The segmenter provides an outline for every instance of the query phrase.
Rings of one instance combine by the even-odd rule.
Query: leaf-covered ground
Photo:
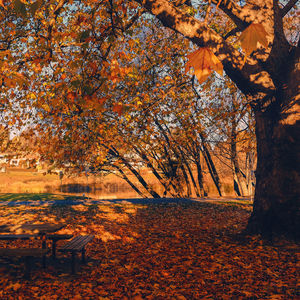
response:
[[[60,232],[79,234],[91,233],[95,235],[95,239],[87,247],[88,264],[82,266],[75,276],[69,275],[70,257],[60,255],[56,262],[49,258],[46,270],[41,269],[39,260],[35,261],[31,282],[23,279],[23,267],[18,260],[10,262],[0,258],[0,299],[220,299],[295,299],[300,296],[297,286],[298,270],[297,265],[298,245],[285,241],[272,245],[265,244],[258,237],[242,239],[237,235],[245,226],[251,210],[250,205],[243,203],[223,203],[183,202],[179,203],[155,204],[147,205],[126,203],[116,204],[57,206],[29,206],[0,207],[0,224],[11,223],[22,224],[28,222],[64,222],[69,225]],[[0,247],[27,246],[40,246],[40,241],[19,241],[9,245],[1,240]]]

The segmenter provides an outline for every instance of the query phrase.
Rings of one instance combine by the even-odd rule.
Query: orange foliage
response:
[[[265,30],[263,25],[261,24],[252,23],[252,24],[247,27],[242,33],[239,39],[242,47],[247,56],[248,56],[254,51],[257,49],[259,42],[262,46],[267,47],[268,45],[267,37],[267,33]]]
[[[186,65],[186,72],[192,67],[194,70],[195,75],[197,78],[200,84],[204,82],[210,75],[213,71],[215,71],[221,75],[223,75],[223,68],[222,64],[219,60],[209,48],[203,47],[204,48],[200,48],[194,52],[187,56],[189,60],[187,64]]]

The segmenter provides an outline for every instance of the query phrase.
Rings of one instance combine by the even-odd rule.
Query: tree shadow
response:
[[[37,207],[30,208],[29,214],[40,213],[40,220],[47,216],[60,223],[63,218],[67,226],[60,233],[85,234],[93,234],[96,238],[86,246],[87,265],[80,264],[76,275],[70,275],[71,256],[59,252],[56,261],[49,258],[46,270],[42,270],[39,261],[35,261],[32,275],[34,280],[26,283],[21,277],[23,268],[15,265],[11,270],[9,264],[1,274],[5,281],[0,284],[2,288],[12,283],[21,282],[24,287],[19,293],[43,285],[52,286],[49,290],[38,292],[37,297],[45,296],[49,298],[55,295],[59,298],[71,298],[78,294],[88,293],[90,298],[104,297],[113,298],[134,298],[137,290],[144,298],[151,297],[157,299],[175,299],[180,293],[187,299],[201,299],[208,295],[212,298],[222,298],[225,294],[230,298],[246,296],[242,291],[250,289],[259,298],[263,297],[257,286],[249,286],[247,278],[253,283],[254,278],[260,278],[274,283],[269,293],[275,293],[276,283],[287,282],[292,269],[290,269],[281,276],[276,270],[280,260],[274,256],[274,250],[257,242],[244,243],[234,238],[246,225],[250,212],[237,203],[236,206],[192,201],[162,201],[162,199],[148,203],[137,198],[135,202],[113,200],[109,205],[101,203],[94,204],[54,205],[43,208],[39,212]],[[294,259],[289,252],[282,252],[279,257],[286,262]],[[65,242],[58,241],[58,248]],[[18,216],[18,207],[14,207]]]

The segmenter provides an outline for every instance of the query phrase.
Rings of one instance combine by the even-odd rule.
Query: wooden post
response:
[[[42,249],[46,249],[46,236],[44,233],[42,236]],[[46,268],[46,254],[44,254],[42,258],[42,264],[43,268]]]
[[[85,263],[85,248],[83,248],[82,251],[82,263]]]
[[[71,266],[71,273],[74,274],[75,274],[75,264],[76,252],[74,251],[72,251]]]
[[[24,278],[30,280],[31,278],[31,258],[30,256],[26,256],[25,259],[25,267]]]
[[[53,240],[52,244],[53,242],[52,247],[52,258],[55,259],[56,257],[56,242],[57,242],[54,238]]]

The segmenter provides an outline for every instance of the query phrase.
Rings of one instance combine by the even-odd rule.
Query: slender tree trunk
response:
[[[215,167],[214,163],[212,159],[209,151],[204,140],[204,137],[200,134],[199,134],[201,138],[202,144],[202,148],[201,150],[207,165],[211,176],[219,194],[219,196],[222,196],[221,189],[220,179],[217,171]]]
[[[238,187],[235,190],[238,196],[244,196],[248,195],[247,192],[247,186],[245,178],[240,169],[238,158],[237,145],[237,134],[236,127],[237,125],[234,119],[232,119],[231,135],[230,146],[231,153],[230,154],[233,172],[234,186]]]
[[[137,170],[121,155],[119,153],[114,147],[106,147],[109,149],[109,153],[114,156],[120,159],[122,162],[131,172],[138,180],[147,191],[155,198],[160,198],[160,195],[153,190],[151,186],[147,183]]]
[[[194,189],[197,197],[201,197],[201,195],[197,185],[193,174],[189,164],[186,164],[186,166],[188,170],[191,180],[193,184]]]
[[[201,166],[200,161],[200,157],[198,162],[198,160],[196,161],[197,173],[198,182],[201,193],[201,196],[207,196],[207,193],[204,187],[203,182],[203,175]]]
[[[153,174],[159,181],[164,188],[166,192],[168,188],[165,181],[160,175],[149,159],[145,152],[144,152],[133,145],[133,148],[140,157],[146,162],[147,166],[152,172]]]
[[[253,192],[255,188],[255,177],[253,172],[254,168],[254,155],[253,151],[249,150],[251,151],[247,153],[246,158],[246,164],[245,169],[247,184],[247,189],[248,195],[253,196]]]
[[[121,158],[123,163],[125,164],[128,169],[132,172],[143,186],[152,196],[152,197],[156,198],[160,198],[160,195],[152,189],[152,188],[144,179],[140,174],[139,172],[135,170],[127,160],[123,158]]]
[[[165,125],[166,129],[163,128],[158,119],[153,120],[157,126],[160,130],[166,141],[169,147],[168,151],[164,146],[166,155],[168,158],[170,169],[173,173],[170,179],[175,179],[177,175],[178,169],[179,168],[181,169],[183,177],[184,177],[186,183],[187,191],[187,197],[190,197],[191,193],[191,188],[187,173],[182,163],[181,162],[183,158],[178,152],[177,150],[178,150],[176,146],[172,144],[168,134],[171,136],[171,133],[169,129],[165,123]],[[179,164],[179,166],[174,167],[174,162],[173,164],[170,154],[169,156],[169,151],[171,151],[171,150],[177,161]],[[181,189],[182,191],[181,187],[178,191],[178,195],[181,196]]]
[[[117,170],[118,170],[121,175],[120,176],[133,188],[131,189],[135,190],[141,197],[146,198],[148,197],[144,195],[131,181],[126,175],[123,171],[119,166],[115,166]]]
[[[190,197],[191,195],[191,187],[189,179],[184,166],[181,162],[180,164],[180,168],[181,170],[186,183],[186,189],[187,187],[186,194],[187,192],[186,197]]]
[[[166,167],[162,162],[160,158],[154,151],[151,151],[151,156],[156,162],[158,167],[163,173],[163,179],[164,183],[165,191],[163,195],[164,197],[169,193],[173,196],[175,197],[177,194],[178,193],[177,188],[173,183],[171,179],[170,180],[170,176],[169,172]],[[171,187],[172,187],[174,192],[171,191]]]

